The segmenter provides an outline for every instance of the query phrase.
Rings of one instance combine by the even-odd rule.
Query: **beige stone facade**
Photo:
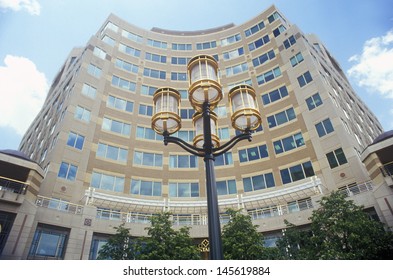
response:
[[[7,242],[0,258],[15,259],[95,259],[99,248],[114,231],[113,227],[125,222],[135,237],[145,235],[148,218],[156,212],[171,211],[175,225],[191,225],[191,235],[199,242],[207,237],[207,212],[203,161],[188,154],[175,145],[164,146],[162,137],[151,131],[152,95],[157,88],[171,86],[182,93],[181,108],[182,128],[178,136],[192,143],[193,138],[192,107],[188,100],[187,60],[198,54],[210,54],[218,60],[224,97],[216,109],[221,143],[228,141],[237,133],[231,126],[227,94],[234,85],[245,83],[255,88],[263,126],[253,134],[253,142],[241,142],[223,157],[216,158],[216,174],[222,223],[226,222],[225,208],[241,209],[250,214],[270,247],[281,234],[285,219],[300,225],[307,224],[309,215],[317,206],[321,196],[339,188],[346,192],[356,193],[352,199],[363,204],[385,222],[386,209],[381,207],[372,194],[375,187],[361,159],[361,152],[383,131],[379,122],[353,90],[339,65],[316,36],[304,34],[296,25],[292,25],[275,7],[271,7],[256,17],[240,25],[228,25],[201,31],[173,31],[156,28],[145,30],[124,21],[114,15],[110,15],[98,32],[88,42],[85,48],[73,49],[53,82],[44,105],[23,138],[19,148],[41,167],[43,177],[38,193],[29,203],[31,220],[26,228],[25,243],[16,245],[25,249],[19,251],[13,250]],[[23,224],[16,219],[7,240],[14,240],[17,228]],[[0,200],[0,211],[20,214],[18,209],[4,209]]]

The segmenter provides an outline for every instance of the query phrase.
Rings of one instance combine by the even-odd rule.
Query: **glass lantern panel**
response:
[[[196,81],[204,79],[208,79],[217,81],[217,75],[215,67],[207,62],[208,61],[203,61],[198,64],[195,64],[191,70],[191,82],[193,83]]]

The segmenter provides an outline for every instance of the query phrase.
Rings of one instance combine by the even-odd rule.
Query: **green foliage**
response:
[[[252,224],[251,217],[248,215],[241,214],[240,211],[230,209],[226,211],[230,216],[230,221],[223,227],[222,234],[222,241],[224,256],[225,259],[240,260],[253,260],[266,258],[269,254],[273,256],[273,251],[264,250],[263,236],[257,232],[257,226]]]
[[[151,218],[151,226],[147,228],[149,237],[143,239],[143,246],[139,257],[140,259],[151,260],[193,260],[200,259],[200,253],[190,237],[188,227],[184,227],[177,231],[172,228],[172,223],[170,220],[170,213],[161,213]]]
[[[136,243],[133,241],[129,232],[129,229],[124,227],[124,223],[118,227],[115,227],[116,231],[116,234],[110,237],[107,243],[103,246],[99,252],[97,260],[98,259],[127,260],[135,258],[135,247]]]
[[[284,237],[278,243],[278,247],[285,256],[290,259],[343,259],[348,260],[377,259],[393,259],[393,233],[385,230],[382,223],[372,220],[368,216],[363,210],[363,207],[357,206],[352,200],[346,200],[344,196],[338,192],[334,192],[329,196],[323,197],[320,203],[320,208],[314,211],[310,218],[311,222],[311,226],[310,231],[299,231],[294,225],[287,223],[287,229]]]

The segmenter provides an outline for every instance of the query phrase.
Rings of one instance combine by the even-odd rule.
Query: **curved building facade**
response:
[[[125,222],[135,236],[147,235],[145,229],[149,216],[161,211],[171,211],[175,225],[191,225],[191,235],[199,242],[207,237],[207,209],[203,161],[173,145],[164,146],[162,137],[152,130],[153,94],[160,87],[173,87],[182,94],[181,107],[182,129],[175,135],[191,143],[195,134],[192,121],[194,110],[188,100],[187,62],[195,55],[210,54],[218,61],[224,97],[215,110],[219,118],[218,129],[221,143],[228,141],[238,133],[232,128],[227,94],[232,87],[239,84],[249,84],[256,90],[259,109],[262,116],[262,126],[254,133],[252,142],[241,142],[230,151],[215,160],[216,176],[222,224],[226,222],[225,209],[230,208],[241,209],[250,215],[263,233],[268,247],[281,235],[285,219],[300,225],[308,223],[308,218],[322,195],[337,189],[358,194],[359,202],[370,208],[375,202],[366,194],[372,189],[369,176],[360,158],[360,154],[383,130],[377,119],[355,93],[337,62],[316,36],[303,34],[297,26],[290,23],[274,5],[256,17],[240,25],[228,25],[201,31],[173,31],[156,28],[145,30],[126,22],[114,15],[110,15],[96,35],[92,37],[84,48],[77,48],[72,51],[53,82],[43,107],[22,140],[20,149],[43,168],[45,174],[36,200],[37,214],[32,226],[35,230],[27,237],[28,243],[21,258],[95,259],[99,248],[114,231],[113,227]],[[54,235],[59,242],[45,248],[45,233]],[[372,208],[377,214],[381,210]]]

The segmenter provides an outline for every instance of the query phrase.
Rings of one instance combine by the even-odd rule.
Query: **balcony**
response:
[[[7,202],[19,204],[19,205],[23,203],[29,185],[25,182],[20,181],[5,177],[0,176],[0,201],[5,201]]]
[[[51,198],[42,196],[37,196],[36,203],[35,203],[37,206],[56,210],[57,211],[64,212],[77,215],[82,215],[83,213],[83,206],[76,204],[71,203],[60,199]]]

